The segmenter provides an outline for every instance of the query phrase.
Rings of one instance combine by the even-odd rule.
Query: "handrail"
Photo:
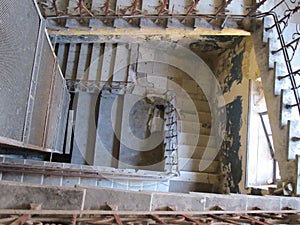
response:
[[[174,96],[168,95],[166,96],[172,98],[170,99],[167,98],[165,115],[166,119],[165,125],[167,129],[167,135],[165,135],[165,143],[166,143],[164,151],[166,156],[165,161],[166,159],[165,165],[169,168],[166,172],[170,174],[178,175],[179,173],[178,156],[178,122],[176,108],[176,97]]]
[[[276,52],[282,51],[286,67],[287,68],[288,74],[284,76],[285,77],[289,77],[291,84],[292,88],[291,89],[293,92],[296,102],[296,104],[286,105],[286,108],[290,108],[296,106],[297,106],[299,114],[300,116],[300,97],[297,88],[298,88],[294,75],[299,73],[296,72],[298,71],[293,71],[291,63],[292,58],[293,59],[296,49],[297,48],[293,48],[294,53],[293,54],[291,60],[287,51],[287,50],[290,46],[290,44],[296,43],[293,41],[287,44],[285,42],[283,35],[283,30],[287,27],[288,23],[289,18],[290,19],[291,15],[297,12],[300,8],[299,6],[297,6],[293,9],[288,8],[288,14],[287,14],[280,20],[278,20],[278,17],[276,12],[272,11],[266,12],[267,13],[258,14],[254,17],[259,18],[270,16],[272,16],[274,23],[275,24],[270,27],[264,29],[267,31],[275,27],[278,35],[278,38],[280,42],[281,48],[276,51],[272,52],[274,53],[278,53]],[[284,27],[282,30],[280,26],[282,22],[283,24],[284,22]],[[271,9],[272,10],[273,10],[280,5],[278,3],[276,6]],[[279,3],[283,4],[284,0]],[[281,79],[284,77],[279,77]]]

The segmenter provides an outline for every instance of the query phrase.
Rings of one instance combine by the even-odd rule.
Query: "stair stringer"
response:
[[[252,34],[254,44],[255,54],[261,57],[257,61],[263,86],[264,92],[265,97],[268,110],[268,114],[271,126],[275,151],[275,157],[278,162],[280,171],[281,181],[290,181],[296,183],[297,174],[296,167],[296,160],[288,161],[288,147],[289,137],[288,126],[281,126],[281,96],[274,96],[274,79],[276,78],[274,69],[269,68],[269,43],[264,43],[262,35],[263,33],[263,29],[262,24],[257,23],[257,29]]]

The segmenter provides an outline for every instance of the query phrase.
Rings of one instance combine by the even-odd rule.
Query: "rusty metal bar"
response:
[[[190,15],[194,10],[197,6],[199,4],[200,0],[195,0],[193,4],[191,5],[186,14],[186,16]]]
[[[195,219],[191,216],[190,215],[186,215],[185,213],[181,214],[178,214],[183,217],[188,221],[192,221],[190,222],[196,223],[196,225],[204,225],[203,223]],[[167,207],[167,209],[174,212],[176,210],[172,207]]]
[[[128,8],[131,9],[131,13],[129,14],[133,15],[138,11],[137,7],[138,7],[139,0],[134,0],[134,1],[130,7]]]
[[[225,0],[225,2],[216,13],[215,15],[217,16],[218,15],[224,12],[226,8],[229,4],[232,4],[230,3],[234,0]]]
[[[72,217],[72,219],[70,225],[76,225],[77,220],[77,216],[75,213]]]
[[[168,11],[168,9],[166,8],[169,3],[169,0],[163,0],[163,2],[159,8],[158,15],[159,16],[162,14],[166,11]]]
[[[111,19],[159,19],[168,19],[172,18],[179,19],[200,18],[209,19],[213,19],[229,17],[229,18],[234,20],[238,20],[246,18],[246,16],[242,15],[217,15],[219,16],[213,15],[192,14],[188,15],[176,14],[163,14],[159,15],[155,14],[150,14],[120,15],[94,15],[94,17],[92,17],[87,15],[79,16],[73,15],[69,15],[65,14],[67,15],[55,16],[51,16],[47,17],[47,20],[51,20],[70,19],[96,19],[100,20]]]
[[[241,224],[233,220],[227,218],[223,216],[211,215],[209,216],[211,217],[218,220],[232,224],[238,225],[242,225]]]
[[[113,216],[117,224],[118,225],[124,225],[119,215],[115,213],[114,212]],[[111,210],[116,211],[117,211],[117,207],[112,207],[114,206],[107,205]]]
[[[21,214],[52,215],[75,215],[73,214],[82,215],[111,215],[115,214],[122,215],[141,215],[145,216],[150,215],[178,215],[182,214],[189,215],[222,215],[231,214],[238,215],[253,214],[257,214],[258,212],[257,210],[253,210],[225,211],[216,210],[210,211],[169,211],[171,210],[165,211],[122,211],[100,210],[40,210],[18,209],[0,209],[0,215],[16,215]],[[259,213],[282,214],[300,214],[300,210],[260,210]]]
[[[264,222],[253,218],[249,216],[242,215],[239,217],[246,219],[252,223],[262,225],[273,225],[267,222]]]
[[[259,8],[267,1],[269,0],[263,0],[258,3],[256,3],[255,7],[254,7],[248,12],[246,16],[250,16],[256,12],[258,8]]]
[[[104,8],[105,16],[108,16],[109,14],[109,12],[114,11],[110,9],[110,0],[106,0],[104,6],[100,9],[103,10]]]
[[[157,215],[150,215],[151,218],[156,221],[160,224],[168,224],[166,223],[160,219]]]

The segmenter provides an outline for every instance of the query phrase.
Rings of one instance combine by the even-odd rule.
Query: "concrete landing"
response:
[[[0,181],[0,209],[30,209],[30,204],[32,203],[41,204],[41,209],[48,210],[62,209],[67,210],[82,210],[85,190],[83,189],[68,188],[48,186],[43,186],[28,184],[24,184],[12,182],[6,182]]]
[[[48,187],[18,184],[12,183],[0,182],[0,209],[28,209],[30,203],[42,203],[42,209],[50,209],[57,210],[61,209],[70,210],[104,209],[107,204],[118,207],[118,210],[139,211],[143,210],[148,211],[163,210],[170,205],[180,211],[208,211],[216,206],[218,206],[225,210],[237,210],[237,211],[254,209],[254,207],[258,207],[263,210],[281,210],[287,207],[294,209],[300,209],[300,199],[292,197],[266,196],[234,195],[224,195],[201,193],[191,192],[187,194],[169,193],[164,193],[145,191],[129,191],[117,190],[106,188],[96,188],[85,186],[78,186],[75,188]]]

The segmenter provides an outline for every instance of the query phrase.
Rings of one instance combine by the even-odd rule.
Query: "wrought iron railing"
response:
[[[295,98],[295,104],[287,104],[284,106],[288,109],[296,106],[300,115],[300,96],[298,90],[300,86],[297,82],[296,76],[300,76],[300,69],[294,69],[292,65],[292,60],[293,60],[299,44],[300,40],[300,24],[296,25],[296,29],[292,36],[292,41],[286,43],[286,39],[284,33],[289,24],[290,20],[294,14],[300,11],[300,3],[295,0],[291,0],[287,1],[286,0],[282,0],[267,12],[259,13],[251,16],[258,18],[272,17],[273,21],[273,25],[264,29],[269,32],[271,29],[275,29],[277,33],[280,44],[280,48],[271,52],[273,54],[277,53],[282,52],[284,58],[285,64],[287,70],[287,74],[278,77],[277,79],[281,80],[289,77],[291,84],[291,89]],[[280,19],[279,19],[278,15],[276,11],[279,7],[284,8],[284,13]],[[259,3],[257,8],[256,6],[257,11],[261,5]]]
[[[165,107],[165,129],[164,146],[165,156],[165,171],[170,174],[175,174],[176,176],[179,172],[178,159],[178,124],[176,106],[176,96],[174,95],[169,95],[171,96],[167,96],[167,101]]]

